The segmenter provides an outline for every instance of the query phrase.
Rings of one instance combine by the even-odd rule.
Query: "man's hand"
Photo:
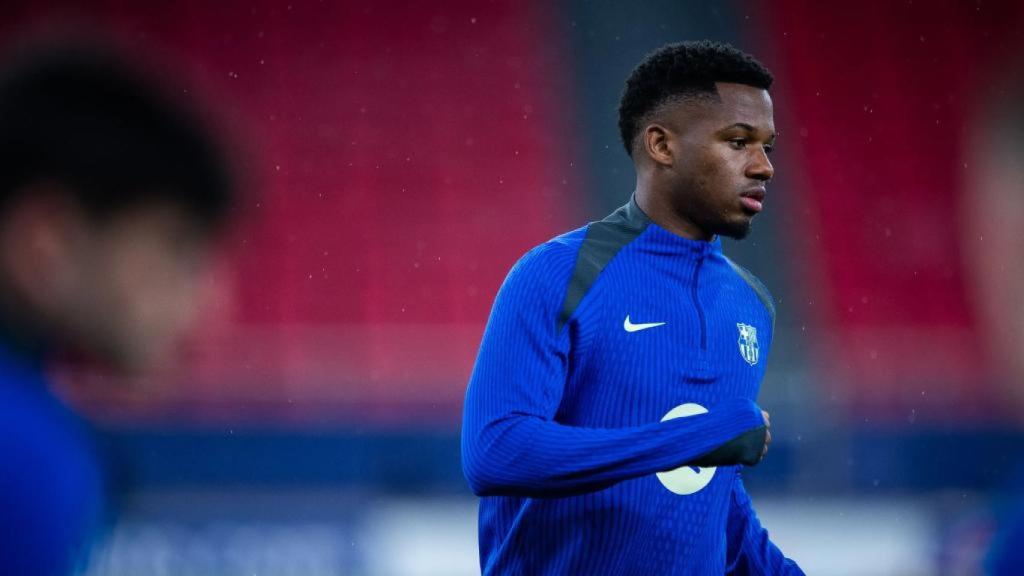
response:
[[[768,448],[771,441],[770,422],[770,416],[766,411],[762,410],[764,424],[741,434],[710,452],[686,464],[690,466],[709,467],[732,465],[741,465],[752,466],[758,464],[768,452]]]
[[[761,459],[763,459],[767,453],[772,439],[770,427],[771,427],[770,418],[770,414],[766,411],[762,410],[762,413],[766,429],[765,441],[761,455]]]

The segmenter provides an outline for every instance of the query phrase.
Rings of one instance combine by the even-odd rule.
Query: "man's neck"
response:
[[[26,307],[6,289],[0,286],[0,346],[7,348],[10,352],[31,362],[40,362],[45,355],[47,346],[42,332],[38,329],[37,325],[26,311]]]
[[[654,189],[650,184],[643,179],[638,179],[635,195],[636,201],[641,210],[656,224],[672,233],[687,239],[701,241],[709,241],[714,240],[715,236],[707,233],[700,229],[697,225],[678,214],[673,208],[667,192]]]

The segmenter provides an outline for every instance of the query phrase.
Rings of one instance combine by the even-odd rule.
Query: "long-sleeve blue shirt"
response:
[[[0,487],[0,575],[65,576],[82,573],[104,512],[104,482],[99,458],[86,425],[49,391],[43,373],[41,360],[29,354],[19,354],[0,337]]]
[[[473,491],[481,497],[479,527],[481,565],[484,575],[532,574],[642,575],[803,574],[772,544],[753,511],[736,466],[701,468],[687,465],[764,423],[755,403],[772,339],[774,307],[761,282],[723,256],[720,243],[684,239],[654,224],[632,200],[607,218],[556,238],[528,252],[511,270],[494,303],[467,393],[462,434],[463,469]]]

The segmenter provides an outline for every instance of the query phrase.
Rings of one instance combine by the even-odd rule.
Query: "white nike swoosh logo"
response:
[[[628,314],[624,321],[623,326],[626,332],[635,332],[655,327],[661,326],[666,324],[666,322],[645,323],[635,324],[630,321],[629,315]]]

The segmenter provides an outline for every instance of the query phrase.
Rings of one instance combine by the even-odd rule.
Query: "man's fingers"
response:
[[[759,426],[743,433],[710,452],[686,464],[691,466],[710,467],[734,465],[740,464],[748,466],[752,466],[758,463],[763,455],[767,430],[767,426]]]
[[[765,457],[768,451],[772,438],[770,426],[771,426],[769,412],[762,410],[762,414],[766,428],[765,441],[762,451],[761,456],[761,460]]]

